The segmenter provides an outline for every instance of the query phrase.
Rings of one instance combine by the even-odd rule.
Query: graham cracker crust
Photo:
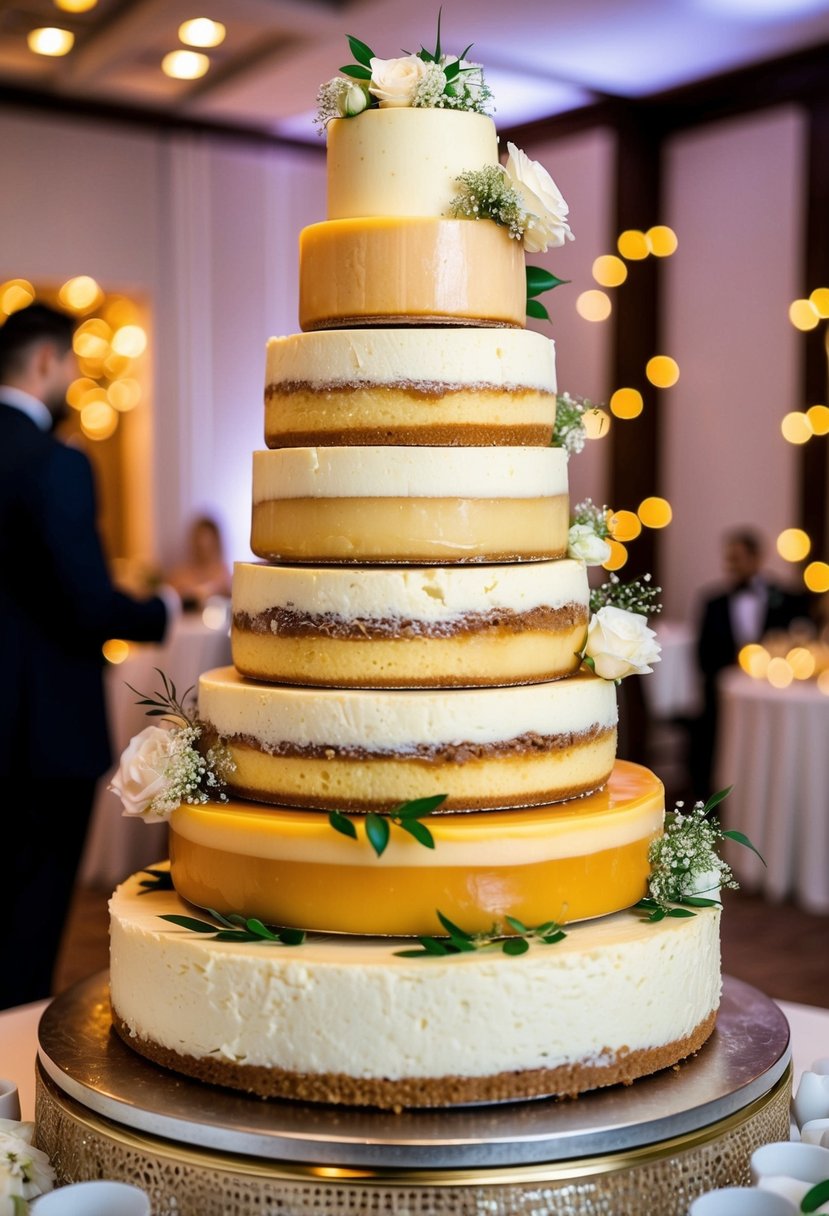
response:
[[[346,429],[290,430],[267,429],[265,436],[266,446],[271,449],[302,446],[370,446],[403,445],[452,447],[471,446],[551,446],[553,431],[552,426],[506,424],[502,425],[444,424],[446,425],[356,427]]]
[[[315,1074],[293,1072],[274,1067],[244,1065],[213,1057],[198,1058],[182,1054],[134,1034],[113,1008],[113,1028],[128,1047],[154,1063],[206,1083],[243,1091],[261,1097],[331,1105],[370,1107],[393,1111],[518,1100],[549,1096],[573,1098],[588,1091],[618,1084],[629,1085],[639,1078],[673,1066],[697,1052],[711,1035],[717,1018],[714,1010],[688,1036],[663,1046],[629,1051],[625,1047],[614,1053],[604,1048],[601,1064],[587,1061],[548,1069],[541,1068],[517,1072],[502,1072],[486,1077],[403,1078],[399,1080],[358,1078],[339,1073]]]

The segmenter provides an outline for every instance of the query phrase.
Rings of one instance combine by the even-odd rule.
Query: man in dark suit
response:
[[[2,820],[0,939],[0,1008],[50,996],[52,973],[86,835],[97,780],[112,764],[104,697],[102,644],[113,636],[136,641],[161,641],[177,606],[177,596],[167,592],[143,601],[119,592],[110,577],[97,528],[93,472],[86,454],[59,441],[51,432],[66,410],[66,390],[77,372],[72,345],[74,322],[67,315],[36,303],[11,315],[0,330],[0,801]]]
[[[810,601],[807,592],[799,593],[785,588],[763,573],[764,549],[762,537],[750,527],[727,532],[723,542],[723,560],[728,584],[702,600],[696,643],[696,659],[702,682],[702,711],[692,730],[690,754],[691,781],[694,797],[705,799],[714,791],[710,788],[716,743],[718,712],[717,683],[721,671],[735,664],[740,650],[747,644],[759,642],[767,634],[776,630],[786,630],[796,621],[810,619]]]

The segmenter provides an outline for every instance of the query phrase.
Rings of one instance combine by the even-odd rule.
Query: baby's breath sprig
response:
[[[586,439],[586,430],[584,422],[584,413],[597,407],[587,398],[564,391],[557,394],[555,422],[552,441],[552,446],[565,448],[568,453],[578,453],[583,450]]]
[[[711,812],[734,788],[730,786],[713,795],[705,802],[697,801],[689,814],[684,813],[684,803],[678,800],[675,810],[666,815],[664,834],[651,842],[648,855],[651,869],[648,885],[650,895],[635,906],[647,913],[646,920],[656,922],[668,917],[685,917],[694,915],[693,908],[719,905],[719,889],[738,889],[739,885],[735,879],[728,863],[719,857],[716,846],[720,840],[729,839],[749,848],[766,864],[760,853],[746,835],[736,830],[725,830]]]
[[[527,222],[527,212],[517,191],[510,183],[503,166],[489,165],[479,170],[470,170],[462,173],[455,179],[459,186],[459,191],[450,204],[448,213],[451,218],[488,219],[507,228],[511,238],[522,239]]]
[[[559,924],[553,920],[530,929],[517,918],[506,915],[505,920],[513,931],[510,935],[494,930],[488,934],[471,934],[458,926],[437,909],[436,914],[447,935],[447,937],[421,936],[417,938],[421,948],[396,951],[396,956],[409,958],[444,957],[485,950],[498,950],[507,955],[516,956],[526,953],[532,941],[542,945],[553,945],[564,939],[566,934]]]
[[[390,837],[391,825],[396,825],[426,848],[434,849],[435,845],[432,833],[420,820],[434,811],[445,801],[448,795],[442,794],[411,800],[402,804],[385,814],[370,813],[362,818],[366,836],[378,859],[387,847]],[[335,830],[351,839],[358,840],[358,835],[355,818],[349,817],[338,811],[329,813],[329,823]]]
[[[589,527],[600,539],[605,539],[610,533],[610,523],[611,513],[606,504],[600,507],[595,504],[591,498],[587,497],[571,508],[571,525],[579,525]]]
[[[590,612],[597,613],[602,607],[612,606],[648,617],[659,614],[663,609],[659,597],[663,588],[651,584],[651,575],[647,573],[627,583],[622,583],[617,574],[611,572],[607,582],[591,590],[590,599]]]

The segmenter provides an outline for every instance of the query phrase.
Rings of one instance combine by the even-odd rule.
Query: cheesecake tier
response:
[[[511,239],[507,229],[488,220],[367,217],[324,221],[304,228],[300,235],[299,323],[303,331],[364,325],[414,324],[419,325],[526,326],[526,283],[524,250],[520,242]]]
[[[226,743],[236,768],[226,779],[229,793],[259,801],[312,808],[363,811],[385,809],[417,797],[446,794],[443,810],[496,809],[550,803],[598,789],[608,778],[616,756],[616,686],[585,672],[554,682],[507,688],[377,691],[285,687],[246,680],[231,666],[204,673],[199,679],[199,713],[208,743],[218,736]]]
[[[347,119],[335,119],[327,124],[327,218],[445,216],[458,191],[457,177],[464,172],[498,164],[498,139],[492,118],[472,112],[425,108],[395,107],[366,110],[362,115]]]
[[[252,678],[283,683],[337,687],[404,687],[505,685],[550,680],[576,671],[588,621],[589,587],[584,563],[566,559],[553,562],[426,568],[302,568],[238,562],[233,571],[232,659],[239,672]]]
[[[508,915],[534,926],[552,919],[562,923],[610,914],[637,903],[647,892],[648,845],[662,830],[665,790],[652,772],[618,760],[605,790],[564,805],[470,815],[431,815],[423,820],[434,838],[434,849],[422,846],[394,825],[388,845],[378,859],[357,820],[357,840],[338,834],[321,812],[261,807],[233,800],[227,804],[180,805],[170,821],[170,858],[175,889],[189,902],[227,914],[241,910],[267,923],[318,931],[370,935],[427,935],[435,932],[435,907],[474,934],[505,928]]]
[[[574,925],[556,945],[532,944],[528,952],[515,958],[496,949],[446,958],[402,958],[395,952],[412,946],[411,940],[314,936],[298,947],[217,941],[163,921],[162,915],[193,915],[192,907],[171,891],[144,892],[136,875],[118,888],[111,899],[111,996],[116,1028],[129,1046],[161,1064],[200,1079],[274,1097],[395,1108],[525,1098],[551,1093],[570,1094],[631,1079],[670,1065],[699,1048],[713,1027],[720,996],[719,909],[700,909],[694,918],[647,923],[633,911]]]
[[[516,561],[563,557],[566,552],[569,523],[567,456],[563,449],[524,447],[465,448],[369,447],[289,448],[254,452],[251,548],[258,557],[277,562],[355,562],[403,564]]]
[[[268,448],[328,444],[532,445],[549,446],[556,416],[554,343],[535,331],[482,328],[406,329],[370,329],[332,330],[270,338],[268,343],[265,385],[265,441]]]

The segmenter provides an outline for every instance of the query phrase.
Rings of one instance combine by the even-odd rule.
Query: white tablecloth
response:
[[[733,790],[720,807],[724,826],[744,832],[762,853],[766,867],[746,848],[728,843],[725,854],[742,886],[778,901],[791,898],[810,911],[829,914],[829,696],[821,693],[814,682],[796,681],[785,689],[776,689],[763,680],[755,680],[736,669],[730,669],[719,679],[720,709],[716,790],[733,784]]]
[[[185,614],[179,618],[164,645],[133,644],[124,663],[110,665],[106,672],[107,705],[114,753],[118,758],[132,737],[158,720],[146,716],[145,708],[137,704],[138,698],[128,685],[144,693],[153,693],[162,687],[156,669],[161,670],[175,684],[178,697],[182,699],[187,689],[196,684],[202,671],[231,663],[231,655],[227,612],[223,618],[218,604],[217,628],[207,624],[199,614]],[[162,824],[149,824],[122,816],[119,798],[106,789],[113,773],[109,773],[100,781],[80,872],[83,884],[111,888],[134,871],[167,856],[166,826]]]
[[[650,674],[643,677],[643,693],[648,709],[655,718],[694,717],[701,708],[700,683],[695,660],[695,636],[692,627],[684,622],[664,620],[658,617],[650,622],[661,647],[661,656]]]

